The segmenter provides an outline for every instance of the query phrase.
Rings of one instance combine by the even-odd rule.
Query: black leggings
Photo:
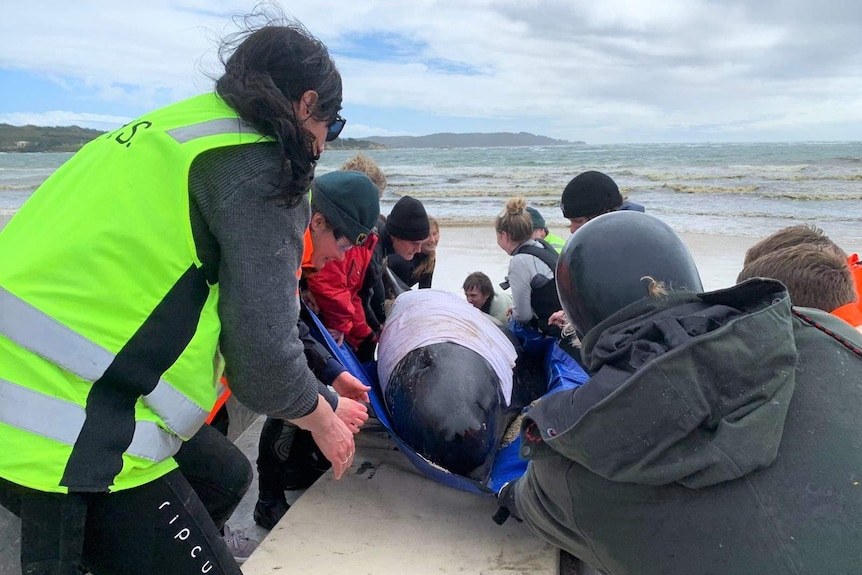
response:
[[[145,485],[112,493],[88,493],[54,494],[27,489],[0,478],[0,504],[21,518],[21,566],[23,575],[77,575],[82,564],[95,575],[153,574],[180,575],[205,573],[209,575],[241,575],[240,569],[228,551],[219,530],[241,499],[251,480],[251,468],[245,456],[221,434],[205,426],[193,439],[186,443],[176,458],[183,470],[177,469]]]

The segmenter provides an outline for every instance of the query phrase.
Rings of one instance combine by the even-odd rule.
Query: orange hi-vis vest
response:
[[[313,270],[315,269],[312,263],[312,256],[314,249],[311,233],[309,228],[307,228],[304,237],[304,248],[301,268],[297,272],[297,278],[300,278],[303,270]]]
[[[862,263],[859,258],[858,254],[853,253],[848,258],[848,264],[854,281],[857,298],[857,302],[848,303],[829,312],[833,315],[842,319],[854,327],[862,334]]]
[[[860,259],[858,254],[854,253],[848,257],[848,265],[851,271],[853,278],[857,295],[857,304],[861,311],[862,309],[862,262]]]

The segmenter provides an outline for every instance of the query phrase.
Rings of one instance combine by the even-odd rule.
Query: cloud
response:
[[[349,123],[349,128],[345,127],[344,136],[347,138],[364,138],[374,136],[400,136],[411,135],[407,132],[402,130],[390,130],[386,128],[377,126],[369,126],[361,124],[354,125]]]
[[[461,0],[324,1],[284,5],[328,45],[344,77],[344,113],[351,118],[346,136],[359,137],[366,130],[380,130],[374,135],[452,131],[491,131],[494,127],[588,141],[683,141],[687,138],[768,140],[775,139],[857,138],[862,122],[862,43],[862,6],[855,1],[829,0],[815,4],[801,1],[609,0],[599,3],[582,0]],[[0,69],[24,71],[52,82],[59,97],[87,96],[74,107],[82,114],[134,117],[154,107],[212,88],[211,76],[217,73],[216,40],[231,30],[230,15],[252,9],[253,3],[226,0],[134,3],[128,6],[102,0],[73,3],[54,1],[6,6],[0,29]],[[70,108],[61,101],[28,110],[6,108],[0,95],[0,113],[37,113]],[[37,33],[51,20],[51,33]]]

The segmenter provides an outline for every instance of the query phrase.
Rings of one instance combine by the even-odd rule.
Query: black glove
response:
[[[521,522],[516,509],[514,492],[515,482],[507,482],[496,495],[498,507],[498,510],[492,518],[494,522],[502,526],[510,516]]]
[[[377,343],[375,336],[372,333],[357,346],[356,355],[358,360],[363,363],[373,361]]]

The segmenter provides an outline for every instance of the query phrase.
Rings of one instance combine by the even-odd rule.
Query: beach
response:
[[[495,286],[504,280],[510,256],[497,246],[494,226],[441,225],[441,230],[434,278],[432,288],[463,294],[461,287],[467,274],[480,270],[490,277]],[[751,237],[682,233],[680,235],[690,250],[698,267],[705,290],[719,289],[733,285],[743,263],[745,251],[759,239]],[[552,232],[565,239],[570,235],[567,228],[550,228]]]

